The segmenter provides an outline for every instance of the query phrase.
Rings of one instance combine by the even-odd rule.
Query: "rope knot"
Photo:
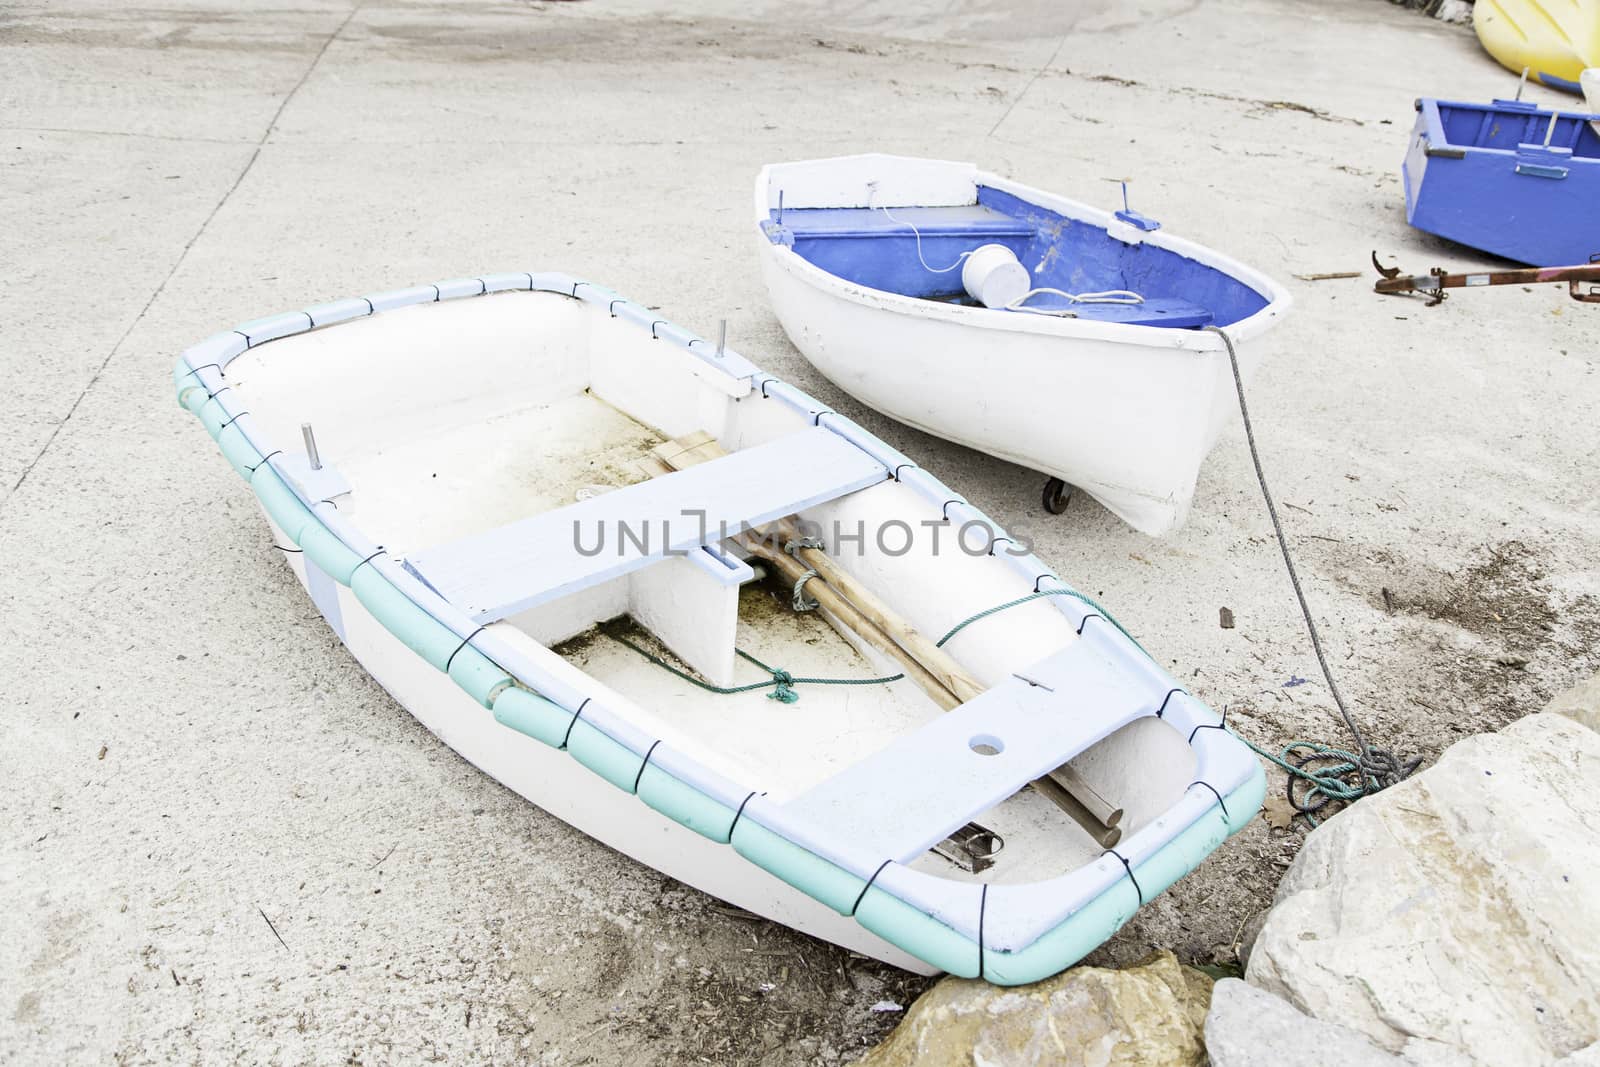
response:
[[[1403,761],[1392,752],[1384,748],[1370,748],[1368,759],[1363,762],[1368,774],[1377,782],[1375,791],[1391,787],[1405,780],[1421,766],[1422,758],[1416,758]]]
[[[1364,755],[1309,741],[1291,741],[1276,756],[1241,738],[1255,752],[1274,763],[1288,775],[1287,800],[1312,828],[1339,808],[1403,781],[1421,765],[1421,758],[1403,762],[1385,748],[1368,748]]]
[[[786,704],[793,704],[799,700],[799,694],[793,689],[794,677],[788,672],[779,668],[775,668],[771,670],[774,681],[774,687],[772,692],[767,694],[768,698]]]
[[[808,569],[795,581],[792,592],[792,607],[795,612],[800,613],[812,611],[819,607],[818,601],[805,595],[804,589],[807,582],[820,576],[815,569]]]
[[[787,540],[784,546],[784,551],[797,559],[799,550],[804,549],[815,549],[819,550],[824,548],[823,542],[819,538],[804,536],[799,538]]]

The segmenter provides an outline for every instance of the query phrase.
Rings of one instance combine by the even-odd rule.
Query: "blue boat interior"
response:
[[[1492,105],[1437,101],[1437,107],[1446,142],[1452,147],[1516,151],[1520,145],[1545,145],[1547,137],[1550,147],[1569,150],[1574,158],[1600,158],[1600,136],[1588,120],[1596,116],[1542,110],[1528,103],[1496,100]],[[1554,130],[1550,126],[1553,113],[1555,117]]]
[[[962,255],[992,242],[1009,248],[1030,272],[1033,286],[1080,294],[1124,289],[1141,295],[1140,303],[1074,303],[1056,295],[1041,294],[1027,301],[1030,308],[1071,310],[1078,319],[1180,329],[1231,325],[1263,309],[1270,299],[1229,274],[1149,243],[1126,243],[1093,223],[1073,219],[1002,191],[979,185],[976,204],[940,207],[816,208],[773,211],[766,231],[771,240],[788,244],[806,261],[848,282],[916,298],[972,305],[961,281]]]

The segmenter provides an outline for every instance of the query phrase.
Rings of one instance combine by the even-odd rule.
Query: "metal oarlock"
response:
[[[305,450],[309,463],[310,469],[314,471],[323,469],[312,426],[308,421],[301,426]]]
[[[1501,271],[1451,273],[1442,268],[1433,268],[1427,275],[1402,275],[1399,267],[1383,267],[1374,250],[1371,263],[1383,278],[1375,284],[1375,292],[1396,295],[1419,293],[1429,296],[1427,306],[1436,306],[1446,298],[1446,289],[1502,285],[1568,282],[1570,296],[1577,301],[1600,303],[1600,284],[1586,284],[1600,282],[1600,253],[1591,255],[1589,264],[1572,266],[1538,267]]]
[[[980,873],[994,865],[994,858],[1004,847],[1004,841],[1001,836],[977,823],[968,823],[929,849],[970,873]]]

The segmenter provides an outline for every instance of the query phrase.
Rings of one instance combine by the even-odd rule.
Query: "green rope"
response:
[[[884,677],[861,679],[795,677],[785,670],[769,666],[743,650],[734,648],[737,655],[771,675],[772,680],[731,687],[717,687],[680,669],[617,633],[608,633],[610,637],[673,675],[706,691],[721,695],[729,695],[771,688],[768,698],[787,704],[798,702],[799,694],[792,688],[798,684],[839,685],[860,685],[885,684],[903,679],[904,673]],[[1109,612],[1088,596],[1068,587],[1060,589],[1039,591],[977,613],[959,622],[936,643],[936,647],[942,647],[970,624],[1014,607],[1048,596],[1070,596],[1090,606],[1144,652],[1137,641]]]
[[[1014,607],[1040,598],[1052,596],[1066,596],[1076,599],[1090,607],[1108,621],[1132,643],[1148,656],[1148,651],[1103,607],[1092,598],[1068,586],[1061,589],[1039,591],[977,613],[958,623],[936,642],[936,647],[941,647],[969,625],[982,619]]]
[[[1328,804],[1336,802],[1348,803],[1381,790],[1373,772],[1378,768],[1363,764],[1361,757],[1348,751],[1305,740],[1292,740],[1275,754],[1260,747],[1228,727],[1228,732],[1260,756],[1283,770],[1288,777],[1287,798],[1291,806],[1314,828],[1320,825],[1317,817]]]
[[[714,694],[729,695],[769,688],[773,690],[767,697],[785,704],[795,703],[800,697],[793,687],[802,684],[831,685],[861,685],[884,684],[903,679],[903,673],[885,677],[858,679],[840,678],[796,677],[785,670],[769,666],[743,650],[735,648],[737,655],[771,675],[771,680],[730,687],[719,687],[678,669],[665,660],[619,634],[612,633],[608,636],[634,651],[652,663],[679,678]]]

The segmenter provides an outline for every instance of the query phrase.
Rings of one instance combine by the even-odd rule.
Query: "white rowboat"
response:
[[[179,403],[196,414],[258,497],[277,547],[333,630],[379,682],[447,745],[506,786],[607,845],[735,905],[904,967],[1024,983],[1071,965],[1256,813],[1265,781],[1251,753],[1099,611],[931,475],[854,424],[728,351],[607,290],[560,274],[489,275],[348,300],[245,324],[188,349],[174,371]],[[795,520],[820,533],[821,544],[762,545],[740,530]]]
[[[873,154],[770,165],[756,178],[754,210],[762,267],[774,311],[796,347],[830,380],[868,406],[926,432],[1048,474],[1046,508],[1064,508],[1063,484],[1082,488],[1142,533],[1159,535],[1181,526],[1188,513],[1201,463],[1238,407],[1224,343],[1209,327],[1227,330],[1247,376],[1263,357],[1265,334],[1290,307],[1288,291],[1262,274],[1201,245],[1162,233],[1151,219],[1126,209],[1115,215],[957,163]],[[1020,289],[1037,288],[1020,309],[984,306],[964,286],[968,255],[996,244],[1019,260]]]

